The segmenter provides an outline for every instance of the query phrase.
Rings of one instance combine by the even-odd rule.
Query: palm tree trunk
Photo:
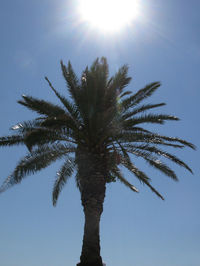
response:
[[[99,232],[100,214],[94,211],[94,212],[89,211],[85,211],[85,218],[84,235],[83,240],[82,251],[80,259],[81,263],[77,265],[84,266],[102,266],[102,259],[100,255],[100,239]]]
[[[100,218],[103,211],[103,204],[105,196],[106,185],[105,170],[104,160],[100,157],[96,155],[87,154],[81,155],[82,159],[78,169],[79,175],[79,186],[81,194],[81,199],[84,211],[85,217],[85,221],[83,241],[81,257],[80,258],[80,263],[76,266],[101,266],[103,265],[101,256],[100,255]]]

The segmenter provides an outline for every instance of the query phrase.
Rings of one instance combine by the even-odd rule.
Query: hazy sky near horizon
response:
[[[77,12],[79,1],[28,0],[2,0],[0,11],[1,48],[0,53],[1,64],[0,81],[0,136],[7,135],[11,126],[21,121],[33,118],[34,114],[17,104],[17,100],[24,94],[57,102],[43,77],[48,77],[59,91],[63,93],[67,91],[61,73],[59,60],[66,62],[70,60],[77,74],[80,75],[85,66],[90,64],[98,57],[107,56],[111,75],[126,62],[130,66],[129,74],[134,78],[128,88],[134,91],[153,81],[161,81],[162,85],[149,102],[153,103],[166,102],[167,106],[157,111],[176,115],[182,119],[178,122],[169,122],[162,126],[153,127],[155,131],[171,136],[181,137],[199,146],[200,82],[200,0],[170,0],[166,1],[156,0],[140,0],[142,15],[128,27],[118,33],[112,34],[90,29],[87,24],[80,23]],[[195,151],[186,148],[174,153],[189,164],[194,172],[194,176],[177,166],[172,166],[176,171],[180,181],[176,183],[149,167],[142,161],[138,161],[138,166],[152,177],[152,183],[167,200],[163,202],[126,172],[125,174],[140,190],[139,194],[134,193],[118,182],[108,185],[101,223],[101,254],[107,266],[200,266],[200,235],[199,150]],[[51,193],[56,172],[60,164],[56,163],[39,173],[27,178],[20,184],[0,195],[0,266],[75,266],[79,259],[81,250],[84,220],[79,193],[72,178],[61,193],[56,209],[52,206]],[[20,158],[27,152],[25,148],[17,147],[13,148],[0,148],[0,183],[11,173]]]

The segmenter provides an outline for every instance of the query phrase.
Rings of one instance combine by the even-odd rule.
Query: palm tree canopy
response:
[[[65,66],[61,60],[62,73],[66,83],[71,100],[60,94],[53,86],[47,77],[45,77],[51,89],[59,99],[62,104],[59,106],[47,101],[24,95],[18,103],[37,113],[38,117],[31,121],[27,121],[19,123],[10,129],[16,133],[0,138],[0,146],[26,145],[28,149],[28,153],[18,163],[12,174],[7,178],[0,188],[1,193],[11,186],[18,183],[29,174],[33,174],[42,169],[45,168],[58,159],[62,159],[64,162],[57,174],[53,190],[53,204],[56,204],[59,194],[69,178],[77,168],[76,154],[81,150],[93,154],[97,154],[106,158],[108,176],[106,176],[106,182],[113,182],[119,180],[133,191],[138,192],[138,189],[126,180],[120,169],[120,165],[124,166],[138,179],[147,186],[158,196],[164,200],[163,196],[151,185],[151,179],[132,162],[132,155],[143,158],[148,164],[174,180],[177,181],[178,179],[175,173],[171,168],[161,161],[162,157],[166,158],[192,172],[188,165],[172,154],[161,148],[169,146],[176,148],[182,148],[186,146],[195,149],[194,145],[182,139],[161,135],[145,129],[140,125],[146,123],[164,124],[167,120],[178,120],[177,116],[162,114],[156,114],[149,112],[151,109],[163,106],[166,103],[150,104],[141,104],[143,100],[151,96],[160,86],[160,82],[154,82],[149,84],[135,93],[125,90],[131,79],[128,75],[128,65],[122,66],[114,76],[109,79],[109,72],[106,58],[102,57],[99,61],[98,57],[89,69],[87,66],[79,80],[74,71],[70,62]],[[77,173],[76,177],[77,185],[81,190],[79,179],[82,177]]]

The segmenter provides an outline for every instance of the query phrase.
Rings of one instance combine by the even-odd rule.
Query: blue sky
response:
[[[200,14],[200,1],[170,0],[166,1],[156,0],[147,1],[141,0],[142,16],[130,26],[117,34],[107,34],[89,29],[87,25],[78,23],[77,9],[79,1],[25,0],[6,1],[2,0],[0,14],[1,45],[0,56],[1,60],[0,85],[1,90],[0,105],[0,136],[6,135],[10,126],[35,116],[16,101],[24,94],[53,101],[56,101],[43,76],[47,76],[59,91],[66,92],[65,84],[61,74],[59,62],[61,58],[65,62],[71,60],[77,75],[97,57],[107,56],[111,74],[126,62],[130,67],[129,73],[133,78],[129,88],[134,91],[153,81],[161,81],[162,86],[149,101],[155,103],[164,101],[168,104],[161,111],[176,115],[181,118],[181,122],[169,122],[165,125],[153,127],[156,131],[168,135],[184,138],[199,146],[199,108],[200,90],[199,86],[200,52]],[[167,199],[163,202],[127,173],[124,174],[140,189],[140,194],[135,194],[119,183],[108,185],[101,223],[101,254],[107,266],[199,266],[200,234],[199,152],[186,149],[176,153],[180,158],[185,160],[194,171],[193,175],[173,165],[181,181],[176,183],[147,167],[144,162],[138,160],[138,165],[152,177],[152,183]],[[72,178],[60,196],[56,209],[52,206],[51,193],[56,171],[60,163],[57,163],[36,175],[30,177],[0,196],[0,210],[1,214],[0,225],[0,250],[1,266],[53,266],[76,265],[80,257],[84,221],[79,192]],[[27,151],[24,147],[0,149],[0,182],[11,173],[17,162]]]

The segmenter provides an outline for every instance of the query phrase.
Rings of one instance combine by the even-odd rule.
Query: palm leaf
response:
[[[149,114],[147,115],[142,115],[138,117],[134,118],[130,118],[130,119],[124,121],[124,128],[126,129],[142,123],[151,123],[164,124],[165,121],[168,120],[176,121],[179,120],[176,116],[168,115],[161,115]]]
[[[133,191],[135,192],[139,192],[139,190],[125,179],[123,176],[122,172],[117,168],[115,168],[111,170],[111,174],[113,174],[113,176],[118,178],[125,186],[129,188]]]
[[[32,131],[26,134],[25,137],[24,142],[30,151],[32,150],[32,147],[36,145],[39,146],[46,144],[51,144],[57,141],[63,141],[72,142],[74,141],[70,139],[69,140],[68,135],[64,134],[61,132],[53,130],[45,129],[40,128]]]
[[[15,184],[20,183],[23,178],[30,174],[33,174],[40,170],[45,168],[58,159],[60,159],[69,153],[74,152],[74,148],[73,147],[68,145],[57,144],[55,145],[49,145],[43,146],[36,150],[30,153],[20,160],[14,171],[4,182],[0,189],[0,193],[6,190]]]
[[[41,125],[42,126],[54,129],[58,129],[58,130],[62,128],[69,128],[73,130],[73,131],[77,131],[79,126],[77,122],[68,114],[64,114],[66,115],[62,115],[55,117],[49,117],[42,122]]]
[[[133,146],[134,150],[137,149],[139,149],[151,152],[152,153],[154,153],[160,156],[162,156],[181,166],[185,168],[192,173],[193,173],[191,168],[185,163],[177,157],[176,156],[162,150],[157,148],[158,147],[146,145],[139,145],[137,146],[135,145]]]
[[[120,96],[121,100],[124,96],[132,94],[132,91],[127,91],[123,92]]]
[[[158,104],[148,104],[140,106],[136,108],[132,111],[126,112],[123,116],[122,114],[122,119],[124,120],[137,114],[151,109],[154,108],[155,108],[166,105],[165,103],[162,103]]]
[[[135,94],[126,99],[123,100],[122,103],[121,103],[124,109],[125,110],[126,110],[131,107],[135,106],[135,105],[140,103],[143,100],[149,97],[160,87],[160,83],[158,82],[154,82],[152,83],[151,83],[144,88],[140,90]]]
[[[121,67],[112,79],[112,81],[110,85],[111,87],[115,88],[115,90],[119,89],[119,93],[122,93],[123,89],[130,83],[131,79],[131,77],[128,77],[128,67],[129,66],[125,65]],[[122,97],[125,95],[121,96]]]
[[[135,132],[134,134],[129,132],[123,131],[122,132],[114,137],[121,141],[121,143],[134,142],[142,142],[155,144],[166,145],[174,147],[182,148],[182,146],[180,145],[173,144],[173,142],[177,142],[185,146],[187,146],[193,149],[195,149],[195,145],[194,145],[191,143],[179,138],[163,136],[155,133],[151,133]]]
[[[73,118],[73,119],[78,120],[80,115],[79,112],[79,111],[75,106],[75,105],[71,103],[68,99],[63,96],[59,94],[53,86],[52,84],[46,76],[45,78],[48,83],[50,87],[65,107],[69,113]]]
[[[52,117],[65,114],[65,111],[60,107],[47,101],[37,99],[33,97],[22,95],[24,96],[22,96],[24,100],[19,100],[18,103],[25,106],[30,109],[30,110],[35,111],[40,114],[45,115]]]
[[[150,179],[146,174],[138,169],[134,165],[131,161],[129,156],[127,152],[120,143],[118,143],[121,149],[122,153],[121,157],[121,161],[122,165],[123,165],[136,176],[139,180],[140,181],[145,184],[158,196],[162,199],[164,200],[164,199],[160,193],[153,187],[149,184]]]
[[[74,170],[75,164],[74,158],[68,157],[65,161],[65,162],[61,168],[57,173],[57,177],[54,184],[53,192],[52,197],[53,201],[53,205],[55,206],[57,202],[58,197],[62,189],[66,183],[67,181],[71,176]]]
[[[1,137],[0,140],[0,146],[10,146],[24,144],[24,136],[20,135],[11,135],[13,136],[9,136]]]
[[[148,186],[155,194],[163,200],[164,200],[163,196],[149,183],[150,180],[146,174],[138,169],[134,164],[133,166],[133,163],[128,160],[126,159],[128,158],[123,158],[122,160],[122,164],[131,172],[137,177],[139,181],[140,181],[144,184]]]
[[[61,60],[61,67],[63,76],[66,81],[67,86],[71,96],[74,100],[76,103],[78,100],[78,93],[80,85],[79,82],[78,78],[77,78],[75,73],[69,60],[68,65],[68,67],[65,66]]]

